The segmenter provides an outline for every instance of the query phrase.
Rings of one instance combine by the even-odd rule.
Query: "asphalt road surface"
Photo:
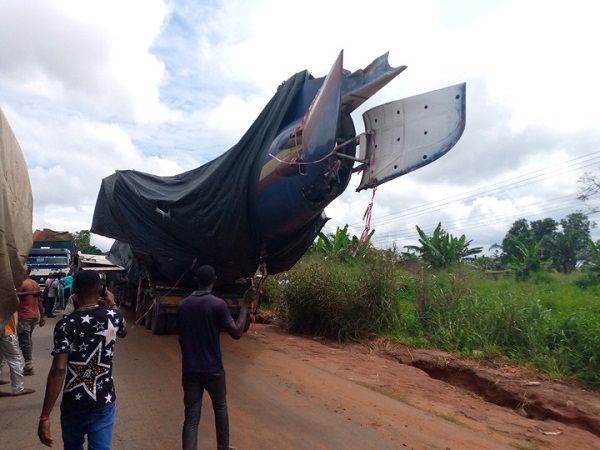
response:
[[[435,413],[387,392],[384,387],[374,388],[362,380],[360,372],[365,365],[354,367],[351,355],[343,365],[336,358],[335,349],[330,349],[314,340],[296,337],[275,331],[268,325],[254,325],[240,341],[235,341],[225,334],[221,337],[227,375],[231,444],[240,450],[297,449],[488,449],[515,448],[514,437],[493,433],[490,429],[501,428],[502,414],[491,427],[478,429],[470,427],[446,414]],[[113,449],[180,449],[183,412],[179,346],[175,335],[154,336],[142,326],[136,325],[127,311],[129,335],[117,342],[114,371],[117,399],[117,409]],[[52,330],[58,319],[50,319],[48,326],[34,330],[35,375],[25,378],[27,386],[37,390],[34,394],[18,397],[0,397],[0,449],[43,449],[37,438],[37,421],[41,408],[47,372],[49,368]],[[212,408],[206,394],[202,416],[199,449],[212,449],[216,447]],[[55,448],[62,448],[58,403],[51,417]],[[8,368],[4,365],[2,379],[8,379]],[[378,377],[378,373],[370,373],[370,378]],[[5,392],[9,386],[0,386]],[[519,448],[544,448],[520,446]]]

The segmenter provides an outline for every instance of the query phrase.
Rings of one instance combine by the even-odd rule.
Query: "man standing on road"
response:
[[[63,310],[66,308],[66,304],[71,294],[72,283],[73,281],[73,276],[71,272],[68,272],[66,276],[62,279],[64,288],[63,295],[63,300],[62,304]]]
[[[58,276],[52,273],[47,276],[44,292],[44,301],[45,311],[46,317],[52,318],[55,317],[54,313],[57,295],[58,295]]]
[[[78,307],[74,312],[60,320],[56,325],[54,331],[54,344],[52,365],[48,374],[45,396],[38,427],[38,436],[43,445],[52,446],[53,442],[50,429],[50,415],[60,393],[63,389],[61,408],[61,425],[64,449],[82,449],[87,434],[89,449],[108,450],[111,446],[115,412],[115,391],[113,383],[112,368],[116,337],[126,337],[125,320],[120,313],[113,309],[114,299],[111,292],[106,293],[110,309],[98,305],[98,298],[101,288],[100,279],[96,271],[84,270],[75,275],[72,290],[78,300]]]
[[[40,327],[45,325],[44,310],[41,295],[41,290],[39,284],[31,278],[26,278],[17,290],[17,294],[19,298],[17,330],[19,345],[22,351],[25,362],[25,368],[22,374],[27,376],[34,375],[32,343],[32,334],[35,327],[38,323]],[[28,276],[32,272],[28,266]]]
[[[13,396],[29,394],[35,392],[33,389],[25,388],[24,383],[23,371],[25,366],[23,356],[19,346],[16,331],[16,313],[14,313],[6,327],[0,333],[0,375],[4,360],[9,365],[10,375],[10,380]],[[10,394],[2,393],[2,396]]]
[[[218,450],[229,450],[229,427],[225,377],[220,346],[220,333],[222,328],[226,330],[232,338],[237,340],[241,338],[248,316],[248,307],[257,297],[256,291],[252,289],[246,291],[243,302],[237,321],[233,319],[225,301],[211,293],[216,277],[214,268],[205,264],[197,270],[195,276],[198,289],[179,303],[177,321],[182,358],[182,383],[184,391],[185,418],[182,432],[183,450],[197,449],[199,420],[201,416],[202,398],[205,389],[211,398],[215,418],[216,431]]]

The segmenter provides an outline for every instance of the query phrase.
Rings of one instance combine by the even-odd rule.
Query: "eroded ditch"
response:
[[[521,415],[530,419],[542,421],[549,419],[562,423],[577,427],[600,437],[600,418],[581,409],[569,402],[548,396],[539,395],[535,388],[526,386],[521,382],[501,380],[455,362],[446,360],[411,358],[395,355],[394,359],[400,363],[420,369],[433,378],[474,394],[486,401],[502,407],[509,408]]]

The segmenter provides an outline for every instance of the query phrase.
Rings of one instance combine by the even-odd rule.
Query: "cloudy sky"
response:
[[[452,0],[289,1],[285,0],[4,0],[0,2],[0,106],[13,128],[28,164],[34,197],[34,228],[75,231],[89,228],[101,179],[119,169],[131,169],[169,176],[201,165],[234,146],[285,78],[307,68],[316,78],[326,74],[340,50],[344,50],[344,67],[354,72],[388,50],[392,66],[407,65],[407,69],[353,115],[358,131],[362,130],[362,112],[376,105],[465,81],[467,85],[467,127],[461,140],[448,154],[431,165],[379,187],[375,195],[371,225],[376,246],[402,246],[416,243],[415,224],[430,234],[439,221],[453,235],[465,234],[475,247],[499,244],[514,220],[560,219],[587,206],[577,200],[578,180],[586,171],[600,173],[600,67],[596,56],[600,32],[597,23],[600,7],[596,1]],[[344,194],[325,210],[331,219],[326,232],[349,223],[354,234],[361,234],[363,214],[371,199],[371,191],[355,192],[358,175]],[[110,241],[95,235],[93,242],[107,251]]]

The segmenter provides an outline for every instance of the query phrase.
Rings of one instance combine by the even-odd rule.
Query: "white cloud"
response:
[[[587,1],[555,2],[500,0],[491,2],[426,0],[421,2],[373,0],[367,6],[358,0],[306,1],[301,4],[282,0],[194,2],[179,0],[86,1],[70,0],[35,2],[8,0],[0,3],[0,28],[10,39],[0,40],[0,105],[14,129],[29,165],[35,203],[34,226],[75,231],[88,228],[101,179],[118,169],[134,169],[168,176],[206,163],[236,143],[284,79],[305,68],[315,76],[324,76],[340,50],[344,50],[345,68],[355,71],[389,50],[392,65],[409,65],[408,69],[355,113],[356,128],[362,129],[361,113],[372,106],[467,80],[467,126],[464,136],[450,153],[432,165],[378,188],[371,224],[382,243],[415,239],[415,225],[433,227],[439,222],[452,234],[466,233],[475,246],[499,242],[513,221],[533,214],[564,216],[581,205],[574,200],[556,200],[576,191],[579,175],[598,166],[598,159],[583,157],[597,150],[599,119],[594,107],[600,100],[596,83],[600,71],[593,57],[598,36],[596,3]],[[327,208],[330,229],[349,223],[356,234],[362,232],[361,218],[371,199],[370,192],[354,193],[358,181],[354,178],[345,194]],[[538,178],[518,189],[507,182],[548,167]]]

